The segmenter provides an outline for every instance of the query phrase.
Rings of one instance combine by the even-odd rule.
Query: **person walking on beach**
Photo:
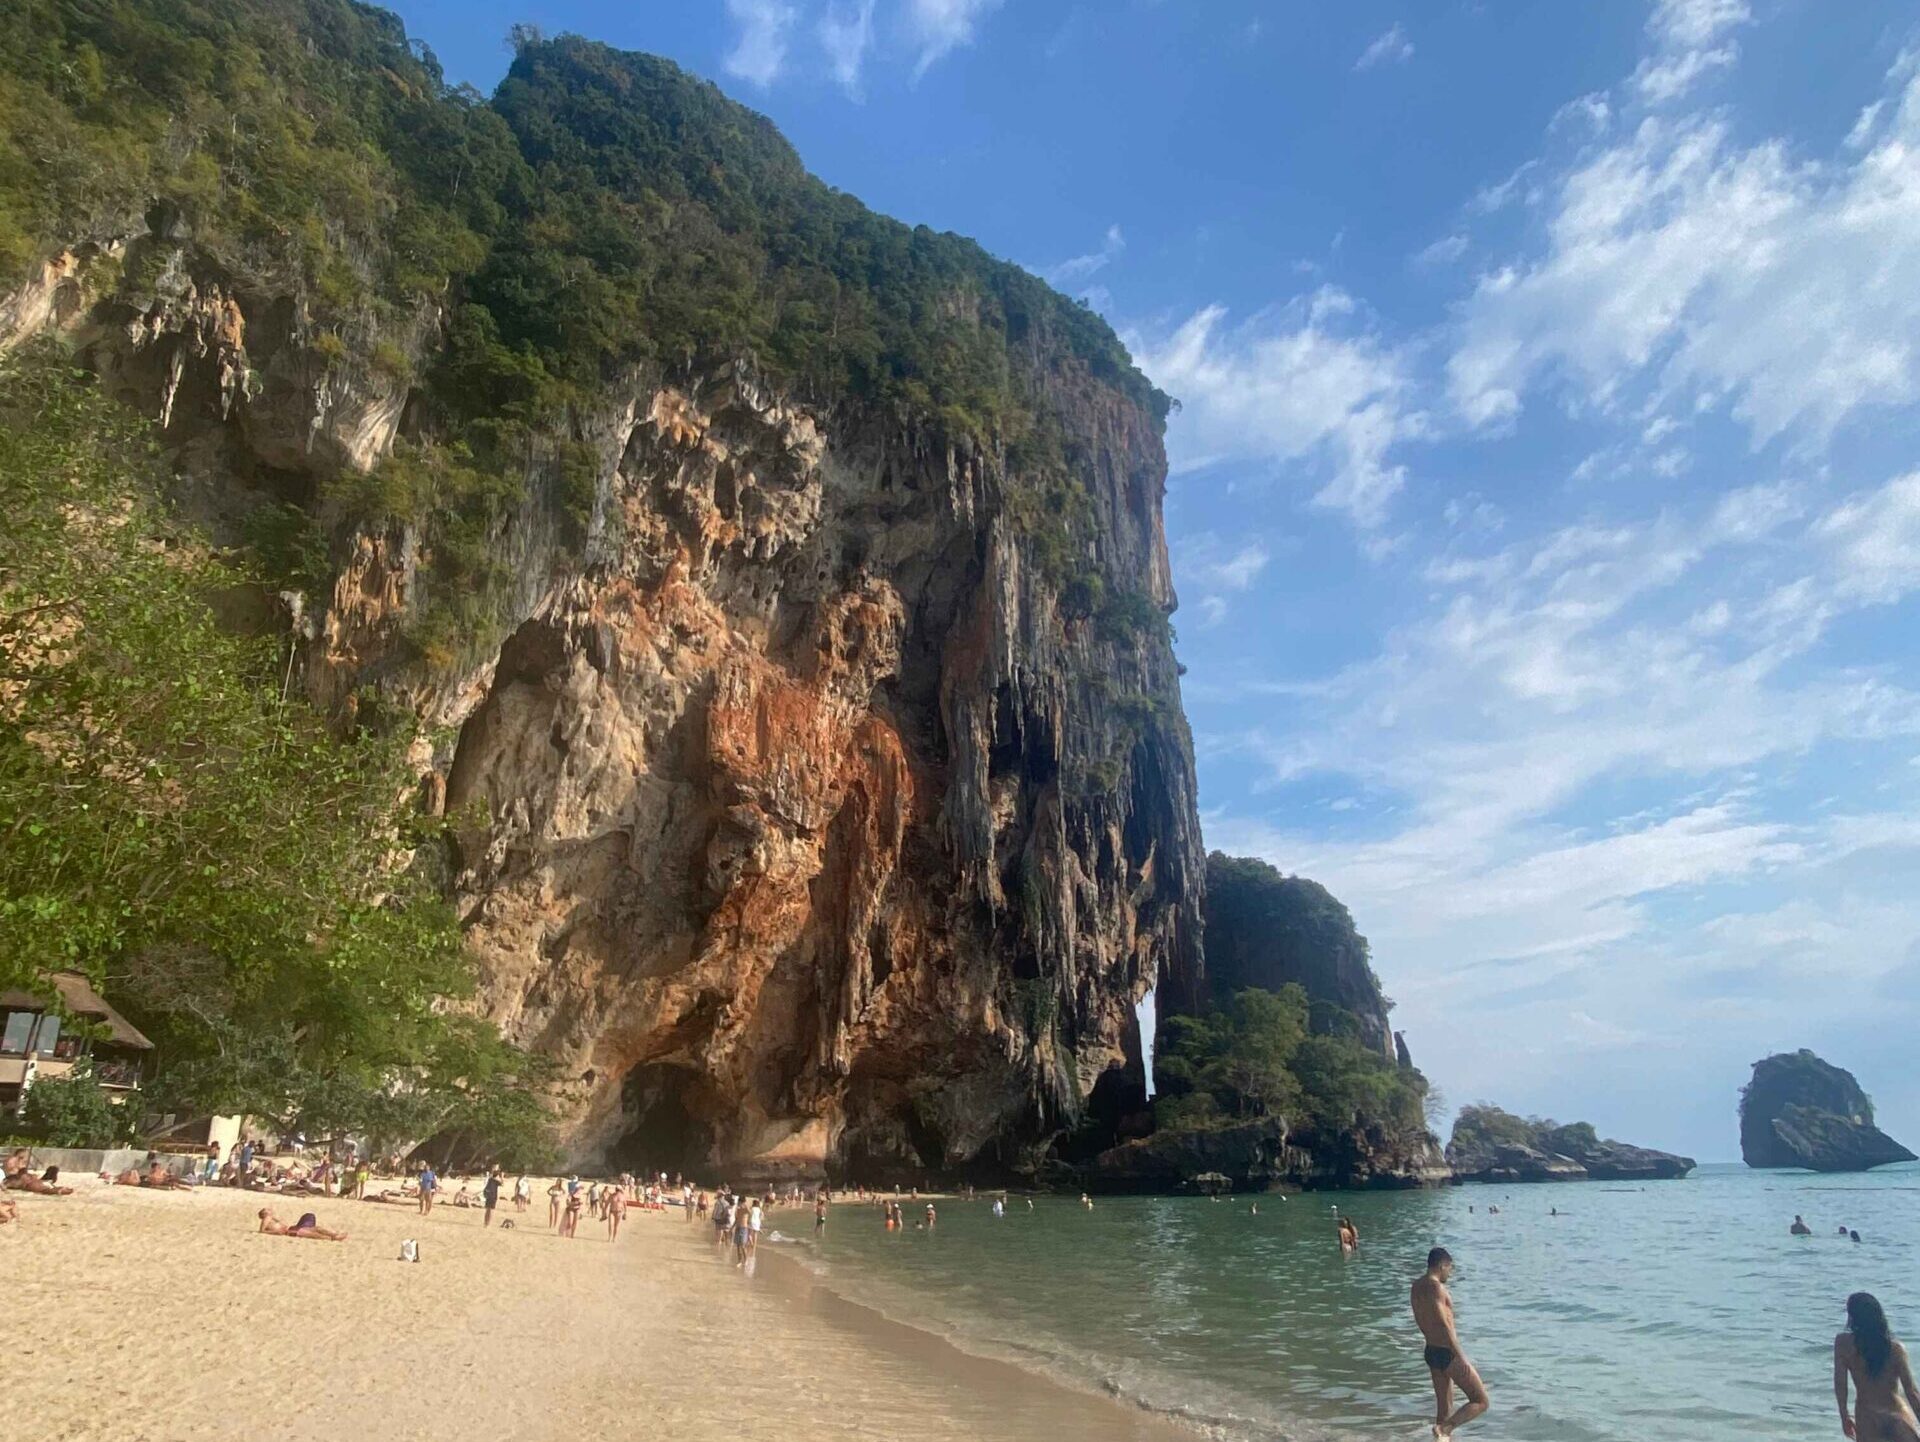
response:
[[[1920,1421],[1915,1421],[1920,1402],[1905,1346],[1893,1338],[1882,1306],[1871,1293],[1857,1292],[1848,1297],[1846,1305],[1848,1328],[1835,1337],[1833,1385],[1844,1437],[1865,1442],[1920,1442]],[[1848,1406],[1849,1383],[1855,1394],[1855,1410],[1850,1416]]]
[[[624,1190],[614,1190],[611,1194],[607,1205],[605,1218],[608,1231],[608,1238],[610,1243],[617,1240],[618,1232],[626,1214],[628,1204]]]
[[[423,1161],[420,1169],[418,1186],[419,1196],[419,1214],[424,1217],[430,1213],[438,1183],[438,1179],[430,1164]]]
[[[1465,1355],[1457,1335],[1450,1293],[1447,1286],[1453,1270],[1453,1259],[1447,1250],[1437,1246],[1428,1253],[1426,1272],[1411,1285],[1412,1316],[1425,1341],[1424,1360],[1428,1366],[1436,1400],[1436,1418],[1431,1435],[1444,1442],[1460,1427],[1486,1413],[1491,1402],[1476,1370]],[[1467,1400],[1451,1411],[1454,1384],[1458,1383]]]
[[[743,1197],[734,1203],[733,1245],[735,1256],[735,1266],[740,1267],[744,1266],[748,1253],[751,1238],[749,1202]]]
[[[482,1187],[484,1212],[483,1217],[483,1227],[490,1227],[492,1217],[497,1206],[502,1183],[500,1171],[496,1166],[488,1175]]]

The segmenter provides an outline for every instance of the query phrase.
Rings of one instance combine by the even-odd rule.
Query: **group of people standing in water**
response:
[[[1907,1351],[1893,1336],[1883,1306],[1872,1293],[1855,1292],[1846,1300],[1847,1327],[1835,1337],[1833,1348],[1833,1386],[1843,1436],[1861,1442],[1920,1442],[1920,1389],[1916,1387]],[[1448,1284],[1455,1265],[1447,1249],[1437,1246],[1428,1253],[1426,1271],[1411,1285],[1412,1316],[1424,1342],[1423,1355],[1434,1390],[1437,1411],[1431,1435],[1444,1442],[1459,1428],[1485,1414],[1491,1405],[1487,1390],[1460,1343]],[[1357,1245],[1357,1232],[1349,1242],[1346,1218],[1341,1219],[1340,1246],[1347,1253]],[[1803,1222],[1797,1216],[1795,1235],[1810,1235]],[[1464,1399],[1457,1407],[1452,1396],[1457,1386]]]

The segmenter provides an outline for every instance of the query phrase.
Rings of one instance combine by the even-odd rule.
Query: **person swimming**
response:
[[[1810,1226],[1805,1223],[1802,1215],[1796,1214],[1790,1229],[1790,1235],[1797,1236],[1812,1236],[1812,1230]]]
[[[1833,1385],[1844,1435],[1864,1442],[1920,1442],[1920,1420],[1915,1419],[1920,1400],[1905,1347],[1893,1338],[1882,1305],[1871,1293],[1855,1292],[1846,1301],[1847,1329],[1835,1337]],[[1855,1411],[1848,1413],[1848,1386],[1854,1393]]]

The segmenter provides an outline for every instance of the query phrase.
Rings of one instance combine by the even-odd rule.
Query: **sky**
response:
[[[1170,419],[1167,521],[1207,844],[1320,880],[1352,908],[1419,1063],[1454,1105],[1484,1099],[1710,1160],[1737,1157],[1736,1095],[1756,1058],[1805,1045],[1857,1073],[1895,1137],[1920,1139],[1920,281],[1920,12],[1892,0],[1402,0],[702,0],[614,5],[603,0],[401,0],[397,7],[456,77],[490,90],[509,61],[502,37],[515,20],[668,55],[774,119],[818,175],[898,218],[967,234],[1099,309],[1181,409]]]

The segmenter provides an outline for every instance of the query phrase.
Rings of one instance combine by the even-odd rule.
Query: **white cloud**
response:
[[[1120,226],[1116,223],[1109,227],[1098,250],[1068,259],[1038,272],[1049,284],[1063,288],[1069,288],[1087,280],[1105,268],[1125,250],[1125,240]]]
[[[1894,479],[1877,490],[1852,497],[1821,519],[1816,533],[1832,547],[1835,586],[1843,597],[1870,603],[1891,603],[1920,587],[1920,472],[1911,472]]]
[[[1649,32],[1662,47],[1672,49],[1697,48],[1715,43],[1731,30],[1751,21],[1751,10],[1746,0],[1656,0],[1648,25]]]
[[[835,1],[821,15],[816,27],[818,39],[827,57],[832,77],[851,95],[858,96],[865,62],[873,44],[875,0],[856,0],[851,5]]]
[[[918,78],[940,59],[973,40],[978,23],[1001,5],[1002,0],[907,0],[904,20],[908,36],[916,54],[913,75]]]
[[[1448,265],[1460,259],[1469,247],[1469,240],[1464,234],[1454,233],[1436,240],[1425,247],[1413,257],[1414,264],[1421,267],[1436,267]]]
[[[1256,540],[1234,546],[1209,531],[1184,538],[1175,549],[1174,564],[1176,581],[1190,580],[1209,590],[1241,592],[1247,590],[1269,563],[1271,556],[1265,545]]]
[[[1540,161],[1531,159],[1522,163],[1502,181],[1481,189],[1469,203],[1469,210],[1481,214],[1492,214],[1504,209],[1516,200],[1530,204],[1536,199],[1537,191],[1533,178],[1540,165]]]
[[[788,54],[789,34],[797,17],[796,7],[787,0],[727,0],[727,12],[738,30],[734,46],[723,59],[723,68],[730,74],[763,88],[772,84],[784,70]]]
[[[1410,60],[1414,53],[1414,46],[1399,23],[1395,23],[1391,28],[1373,40],[1357,59],[1354,66],[1355,71],[1365,71],[1383,64],[1399,64]]]
[[[1484,276],[1465,308],[1462,334],[1448,365],[1449,388],[1461,413],[1474,425],[1504,423],[1519,412],[1525,390],[1549,374],[1576,383],[1579,403],[1608,409],[1630,387],[1732,410],[1758,446],[1792,429],[1816,445],[1861,409],[1907,404],[1920,397],[1920,166],[1920,80],[1907,73],[1892,102],[1896,111],[1870,148],[1842,167],[1799,163],[1780,141],[1738,146],[1720,116],[1648,117],[1626,140],[1587,156],[1554,185],[1545,253]]]
[[[1325,477],[1314,498],[1318,505],[1345,511],[1363,528],[1379,525],[1404,482],[1405,468],[1390,457],[1394,446],[1421,433],[1423,418],[1409,406],[1410,385],[1403,356],[1358,322],[1352,297],[1331,287],[1231,327],[1224,306],[1207,306],[1160,340],[1129,334],[1128,343],[1145,372],[1183,406],[1168,428],[1175,470],[1189,472],[1227,461],[1264,461],[1283,468],[1304,467]]]
[[[1740,52],[1730,33],[1751,21],[1751,12],[1744,0],[1657,0],[1647,26],[1655,50],[1637,68],[1629,83],[1640,99],[1650,105],[1661,105],[1683,96],[1702,76],[1734,65]]]

